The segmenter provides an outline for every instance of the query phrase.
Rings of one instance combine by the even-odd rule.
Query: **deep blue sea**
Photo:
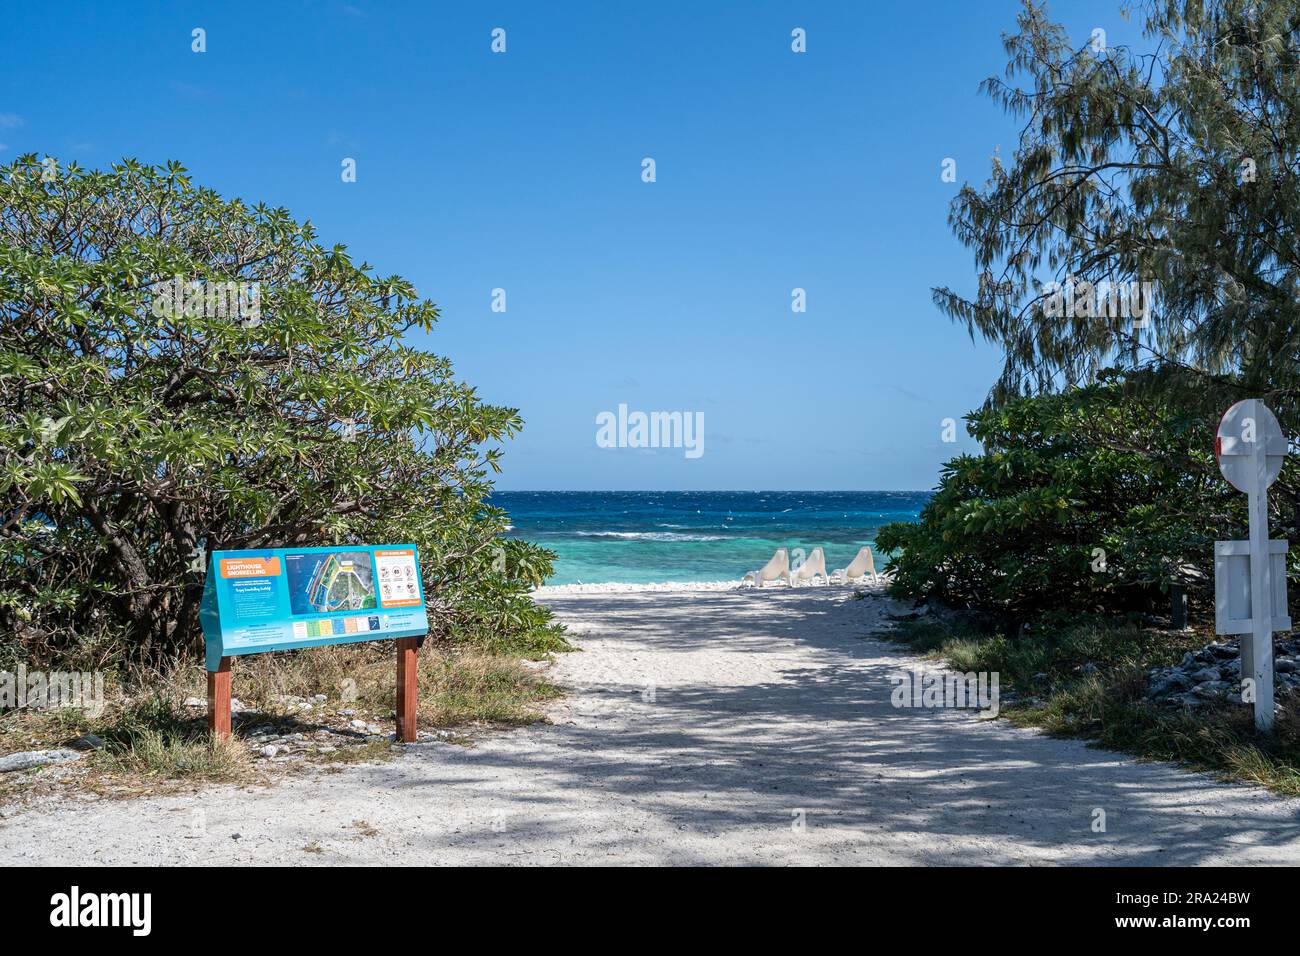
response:
[[[559,553],[551,584],[695,582],[736,579],[765,563],[777,547],[812,549],[821,545],[825,550],[828,570],[844,567],[864,544],[872,545],[879,526],[894,521],[912,521],[929,498],[930,492],[496,492],[491,501],[511,513],[512,536],[524,538]]]

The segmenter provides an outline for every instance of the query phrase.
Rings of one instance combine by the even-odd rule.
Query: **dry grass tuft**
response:
[[[351,716],[387,727],[395,707],[395,654],[392,642],[346,645],[237,658],[232,665],[233,694],[251,713],[236,716],[232,741],[216,742],[207,731],[205,710],[184,706],[187,698],[206,698],[206,676],[201,666],[192,662],[150,671],[137,671],[105,681],[104,711],[95,715],[79,710],[13,711],[0,715],[0,754],[57,747],[88,733],[103,738],[103,746],[75,764],[10,775],[0,782],[0,800],[54,782],[110,795],[174,789],[169,783],[250,782],[258,775],[254,746],[246,737],[254,726],[270,726],[278,733],[345,727]],[[426,645],[419,654],[418,726],[427,730],[475,726],[517,726],[545,720],[544,704],[560,696],[560,690],[515,658],[475,648]],[[383,760],[401,751],[388,741],[367,738],[312,756],[305,764],[342,764]],[[465,740],[444,733],[441,738],[455,744]]]

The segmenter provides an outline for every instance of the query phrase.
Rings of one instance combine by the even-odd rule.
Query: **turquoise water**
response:
[[[557,551],[559,558],[549,584],[694,582],[739,579],[744,573],[764,565],[777,547],[810,549],[824,547],[828,570],[846,566],[862,545],[873,545],[877,528],[889,522],[914,520],[929,497],[929,492],[498,492],[491,501],[511,513],[512,534]]]

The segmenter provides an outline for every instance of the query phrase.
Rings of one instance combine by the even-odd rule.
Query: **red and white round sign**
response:
[[[1263,491],[1277,479],[1289,446],[1273,412],[1258,399],[1246,399],[1231,406],[1224,415],[1218,427],[1215,450],[1221,472],[1227,481],[1240,491],[1249,493],[1254,490]]]

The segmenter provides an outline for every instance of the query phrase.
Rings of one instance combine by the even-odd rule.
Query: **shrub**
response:
[[[560,644],[559,629],[526,592],[549,572],[551,554],[524,542],[504,542],[505,513],[484,503],[505,441],[522,425],[516,410],[483,403],[471,387],[456,380],[448,360],[407,344],[407,333],[431,331],[439,312],[405,280],[353,262],[344,246],[322,246],[311,223],[294,221],[286,210],[225,199],[194,184],[179,163],[156,168],[129,159],[105,171],[50,167],[26,155],[0,170],[0,604],[1,656],[34,660],[148,661],[197,652],[201,639],[197,616],[207,552],[214,550],[368,542],[412,542],[419,545],[433,633],[531,648]]]
[[[1221,476],[1212,454],[1218,415],[1240,396],[1191,386],[1169,374],[1103,373],[1096,384],[1059,393],[1017,399],[967,415],[970,433],[983,444],[983,454],[960,456],[945,464],[939,487],[914,524],[895,523],[882,528],[876,540],[883,550],[892,551],[893,591],[900,596],[931,597],[952,605],[1029,616],[1050,609],[1100,609],[1112,612],[1149,610],[1167,604],[1167,588],[1180,581],[1196,599],[1207,600],[1212,590],[1213,541],[1246,536],[1245,496],[1232,489]],[[1274,536],[1285,536],[1294,524],[1296,469],[1287,465],[1272,497],[1277,519]]]

